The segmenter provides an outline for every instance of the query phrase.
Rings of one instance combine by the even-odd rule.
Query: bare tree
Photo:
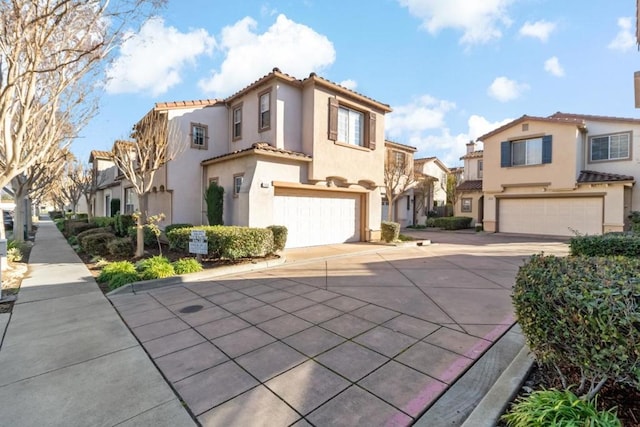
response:
[[[114,162],[122,174],[131,184],[138,198],[139,208],[139,214],[137,218],[137,238],[136,257],[144,255],[144,226],[147,222],[148,210],[148,197],[151,190],[155,174],[159,169],[179,155],[184,147],[179,142],[176,131],[176,127],[171,125],[167,117],[167,113],[153,109],[134,126],[131,136],[135,142],[116,141],[113,148],[113,158]]]
[[[401,195],[415,184],[416,180],[413,165],[406,161],[407,156],[404,157],[405,161],[399,161],[390,155],[384,168],[385,195],[388,201],[389,205],[387,216],[388,221],[394,220],[394,203]]]
[[[108,175],[102,171],[100,171],[95,167],[91,167],[90,165],[84,164],[81,168],[80,173],[71,176],[77,186],[81,189],[81,193],[85,199],[87,207],[89,220],[91,221],[93,217],[93,208],[95,196],[99,188],[107,182]]]
[[[447,203],[451,204],[453,208],[458,201],[459,195],[457,188],[459,184],[460,179],[458,174],[450,173],[446,177],[445,190],[447,199]]]
[[[431,204],[433,199],[433,193],[434,191],[433,186],[437,179],[429,175],[416,173],[417,179],[414,187],[415,201],[416,214],[422,214],[426,217],[428,212],[431,208]]]
[[[60,180],[60,191],[66,203],[71,205],[72,217],[75,217],[79,201],[83,194],[83,186],[82,177],[85,173],[83,165],[75,159],[66,162],[67,163]]]
[[[100,74],[111,49],[124,33],[124,26],[149,13],[149,7],[154,7],[163,2],[156,0],[85,0],[81,1],[61,0],[34,1],[30,0],[5,0],[0,3],[0,188],[5,186],[15,177],[46,156],[48,146],[67,144],[96,112],[97,104],[95,79]]]

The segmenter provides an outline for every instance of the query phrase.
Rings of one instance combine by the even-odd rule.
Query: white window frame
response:
[[[478,179],[482,179],[483,177],[483,160],[478,160],[478,166],[477,175]]]
[[[232,108],[232,139],[237,140],[242,138],[242,105],[238,105]]]
[[[613,161],[622,160],[627,160],[631,159],[631,132],[625,132],[623,133],[619,133],[593,136],[589,138],[589,162],[595,162]],[[607,148],[607,158],[594,159],[594,153],[593,146],[595,140],[604,140],[606,138]],[[623,144],[626,143],[626,155],[620,155],[621,151],[620,144]],[[613,143],[617,143],[617,155],[613,155]],[[623,137],[627,141],[622,141]],[[603,142],[605,141],[598,141]]]
[[[233,178],[233,195],[234,197],[238,197],[242,188],[242,186],[244,182],[244,174],[235,174]]]
[[[262,131],[270,129],[271,125],[271,95],[271,90],[264,92],[259,95],[259,130]]]
[[[525,166],[542,164],[543,137],[535,138],[513,141],[511,151],[511,166]],[[524,146],[524,158],[522,162],[516,160],[516,149],[522,146]]]
[[[472,212],[472,198],[461,198],[461,212]]]
[[[203,124],[197,123],[191,123],[191,147],[199,149],[207,149],[208,131],[208,126]]]
[[[338,141],[351,145],[364,146],[364,137],[365,131],[364,127],[365,123],[365,113],[340,105],[338,108]]]

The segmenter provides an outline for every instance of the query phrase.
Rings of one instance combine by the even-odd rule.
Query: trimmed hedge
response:
[[[165,236],[168,232],[169,232],[174,229],[185,228],[192,228],[193,226],[192,224],[184,223],[176,223],[178,224],[173,224],[167,225],[164,229]]]
[[[261,257],[273,252],[274,242],[274,237],[272,232],[265,228],[256,228],[233,226],[200,226],[195,228],[196,229],[205,231],[208,241],[208,256],[215,258],[225,258],[234,260],[242,258]],[[168,231],[167,236],[171,248],[187,252],[190,234],[194,228],[181,228]]]
[[[66,220],[64,225],[66,233],[69,235],[76,235],[86,230],[92,229],[97,227],[97,225],[93,223],[88,223],[87,221],[71,220]]]
[[[426,227],[433,227],[440,228],[446,230],[453,230],[466,229],[470,228],[472,217],[466,217],[462,216],[460,217],[446,217],[428,218],[426,222]]]
[[[115,234],[119,237],[128,237],[129,228],[136,225],[135,221],[132,215],[125,215],[117,214],[114,218],[114,228]]]
[[[103,256],[109,254],[108,244],[117,237],[113,233],[107,232],[103,232],[101,233],[91,234],[83,238],[81,245],[84,251],[91,255],[98,255]]]
[[[94,217],[92,221],[93,222],[100,228],[104,228],[108,227],[112,229],[114,232],[115,218],[111,217]]]
[[[76,235],[76,241],[81,247],[83,244],[83,239],[87,236],[95,234],[106,233],[111,233],[111,229],[109,228],[92,228],[81,232]]]
[[[636,257],[640,256],[640,236],[636,235],[620,234],[607,234],[600,236],[594,235],[580,236],[572,237],[570,241],[570,250],[572,255],[595,256],[623,256]]]
[[[134,246],[132,241],[128,236],[123,238],[116,238],[111,241],[107,244],[107,249],[110,255],[120,257],[131,257],[135,254]]]
[[[578,368],[591,385],[590,396],[594,395],[601,380],[608,378],[640,388],[640,279],[640,259],[628,257],[562,257],[535,255],[518,271],[513,294],[513,300],[518,321],[531,349],[540,362],[553,364],[562,370],[566,368]]]
[[[144,224],[143,229],[143,239],[145,247],[149,247],[154,245],[158,245],[156,235],[155,235],[150,227]],[[128,229],[128,236],[132,241],[134,245],[137,244],[137,226],[133,226]]]
[[[284,226],[276,225],[272,225],[267,227],[273,234],[274,244],[274,251],[281,251],[285,248],[288,235],[288,229]]]
[[[60,218],[64,219],[65,217],[64,213],[61,211],[49,211],[48,213],[50,218],[53,220],[60,219]]]
[[[381,237],[383,241],[389,243],[398,240],[400,232],[400,224],[395,222],[383,221],[381,224]]]

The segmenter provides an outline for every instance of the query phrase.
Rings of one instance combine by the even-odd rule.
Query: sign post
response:
[[[190,234],[189,243],[189,253],[195,253],[197,258],[198,262],[201,262],[201,257],[204,253],[205,256],[208,252],[208,243],[206,233],[204,230],[192,230]]]

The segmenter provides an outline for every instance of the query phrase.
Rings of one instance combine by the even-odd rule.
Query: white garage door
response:
[[[579,197],[577,198],[541,198],[519,199],[499,199],[499,208],[498,231],[503,232],[547,235],[570,236],[574,235],[573,229],[581,234],[601,235],[603,226],[603,198]]]
[[[284,225],[288,228],[287,248],[312,246],[347,242],[360,241],[360,220],[361,210],[359,194],[339,193],[330,193],[323,191],[312,191],[293,195],[276,193],[274,200],[274,224]]]

